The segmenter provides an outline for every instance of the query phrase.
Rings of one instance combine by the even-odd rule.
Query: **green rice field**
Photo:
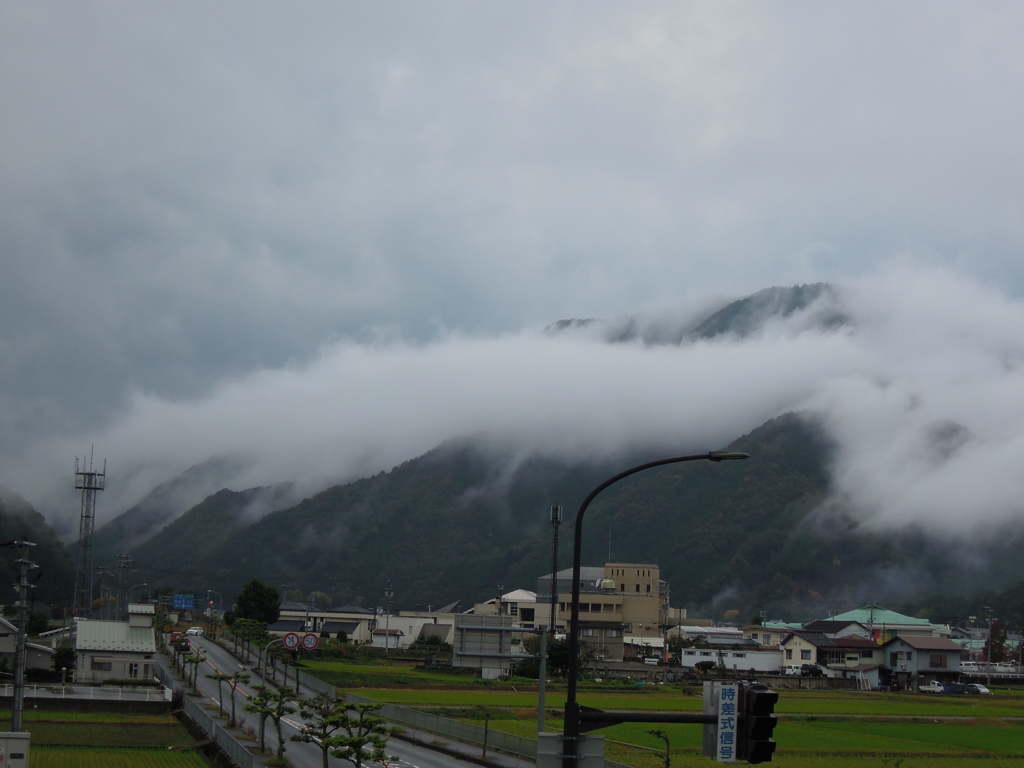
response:
[[[97,712],[55,712],[27,710],[24,719],[24,729],[31,734],[31,768],[170,768],[206,768],[209,764],[198,751],[191,749],[195,742],[188,730],[172,715],[131,715]],[[11,714],[0,711],[0,719]]]
[[[30,755],[31,768],[208,768],[208,764],[201,755],[191,752],[175,752],[152,750],[38,747],[33,744]]]
[[[1024,689],[1000,689],[990,696],[779,689],[777,747],[773,763],[794,768],[833,766],[840,768],[953,768],[960,765],[999,768],[1024,765]],[[490,728],[529,737],[536,732],[537,685],[528,683],[472,681],[402,668],[323,662],[310,665],[310,672],[363,697],[478,722],[483,711],[490,713]],[[654,728],[664,731],[670,738],[672,768],[686,768],[713,764],[701,754],[702,726],[683,724],[624,723],[595,732],[605,737],[607,758],[638,768],[664,768],[664,741],[649,734]],[[606,685],[580,687],[580,703],[607,710],[701,711],[703,701],[698,687]],[[555,685],[546,693],[547,731],[561,731],[560,711],[565,701],[564,686]],[[372,678],[381,682],[343,685]],[[447,685],[438,685],[438,678],[447,679]]]

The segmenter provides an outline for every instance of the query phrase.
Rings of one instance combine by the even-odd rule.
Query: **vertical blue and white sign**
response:
[[[736,755],[739,685],[722,683],[718,692],[718,737],[716,753],[717,762],[732,763],[736,762]]]

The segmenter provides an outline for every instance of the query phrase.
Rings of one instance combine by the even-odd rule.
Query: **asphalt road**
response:
[[[237,719],[258,733],[258,720],[254,714],[245,712],[244,707],[249,697],[255,694],[254,686],[262,684],[262,679],[250,668],[244,667],[226,650],[208,638],[189,638],[192,645],[206,660],[199,667],[196,684],[208,702],[218,705],[218,685],[204,675],[219,672],[230,675],[241,669],[253,676],[250,685],[240,685],[236,693],[236,707]],[[433,750],[396,739],[388,739],[387,752],[399,758],[390,764],[398,768],[468,768],[476,764]],[[288,740],[301,728],[301,720],[297,712],[283,720],[283,734],[286,741],[286,756],[295,768],[322,768],[322,751],[314,744]],[[266,746],[273,751],[277,743],[276,732],[269,718],[266,724]],[[231,701],[229,685],[222,685],[225,713],[230,713]],[[351,762],[339,758],[329,757],[329,766],[351,766]],[[158,653],[159,663],[167,669],[171,669],[171,661]],[[532,764],[526,761],[516,761],[525,767]]]

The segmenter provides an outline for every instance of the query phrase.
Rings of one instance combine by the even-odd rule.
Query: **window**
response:
[[[651,586],[652,585],[648,584],[646,586],[646,591],[649,595],[651,591]]]
[[[941,653],[933,653],[929,655],[929,668],[945,668],[946,666],[945,654]]]
[[[138,663],[128,663],[127,666],[128,676],[130,679],[134,679],[138,678],[139,668]]]
[[[792,660],[792,649],[786,649],[785,654],[785,658],[788,660]]]
[[[701,651],[700,654],[703,657],[707,657],[711,656],[711,652],[709,651]]]
[[[624,592],[625,590],[625,586],[623,582],[621,585],[620,583],[620,592]]]
[[[604,612],[614,612],[615,608],[614,604],[604,604],[603,608]]]
[[[636,584],[635,587],[636,594],[640,592],[640,584]]]
[[[800,652],[801,660],[811,660],[811,650],[801,650]]]
[[[621,637],[621,630],[617,629],[608,629],[605,635],[609,638],[616,638]]]
[[[535,622],[535,609],[525,609],[525,608],[521,610],[520,615],[521,619],[525,622]]]
[[[907,652],[906,653],[906,659],[909,660],[907,661],[912,660],[913,654],[913,652],[909,651]]]
[[[873,651],[869,649],[863,649],[860,653],[861,658],[871,659],[873,656]]]
[[[592,628],[586,627],[581,629],[581,635],[585,637],[595,637],[595,630]]]
[[[758,641],[758,633],[752,633],[751,635],[751,639],[755,641]]]
[[[510,603],[509,605],[508,614],[514,616],[518,615],[518,607],[517,603]]]
[[[684,655],[689,656],[695,656],[696,652],[692,650],[686,650],[685,652],[684,650]]]
[[[144,664],[144,670],[143,674],[144,678],[149,679],[151,676],[151,664]]]
[[[112,671],[112,666],[111,662],[98,661],[94,658],[91,663],[91,671]]]
[[[747,654],[743,653],[734,653],[732,654],[733,658],[745,658]]]
[[[633,630],[631,622],[623,625],[623,631],[626,633],[631,633]]]
[[[582,612],[590,612],[590,604],[586,603],[581,603],[579,606],[579,611]]]

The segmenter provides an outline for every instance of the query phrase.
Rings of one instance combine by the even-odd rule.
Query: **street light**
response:
[[[577,682],[579,663],[579,607],[581,560],[582,524],[587,507],[599,493],[620,480],[644,470],[665,465],[690,461],[705,460],[716,462],[747,459],[750,454],[737,452],[713,451],[708,453],[663,459],[639,465],[624,471],[606,480],[595,488],[585,499],[578,510],[575,522],[571,613],[569,635],[569,655],[567,700],[565,706],[562,751],[562,768],[576,768],[578,739],[580,735],[580,713],[577,701]]]
[[[132,601],[132,594],[133,590],[137,587],[147,586],[149,585],[145,582],[132,586],[129,590],[128,597],[128,602],[131,603]]]

